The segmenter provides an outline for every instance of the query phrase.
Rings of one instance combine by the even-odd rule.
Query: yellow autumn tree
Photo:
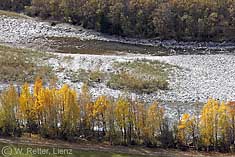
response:
[[[235,107],[234,102],[220,102],[214,99],[209,99],[202,109],[201,114],[191,115],[186,113],[182,115],[178,123],[178,130],[173,134],[163,110],[157,102],[150,104],[151,105],[124,97],[116,99],[111,99],[104,95],[100,96],[94,100],[91,97],[88,86],[84,85],[78,98],[77,91],[71,88],[66,84],[59,88],[54,85],[45,88],[42,84],[42,80],[38,79],[34,85],[34,89],[31,93],[29,84],[25,83],[21,88],[20,93],[17,93],[15,87],[12,85],[0,94],[0,134],[11,135],[15,135],[20,132],[20,127],[23,131],[37,133],[44,137],[57,137],[67,139],[73,139],[77,137],[83,137],[89,139],[94,138],[104,140],[109,139],[110,143],[126,144],[135,143],[155,146],[161,143],[162,146],[174,145],[175,140],[182,145],[189,146],[193,143],[194,147],[201,145],[207,148],[214,147],[215,150],[221,149],[228,150],[230,146],[234,143],[234,131]],[[177,135],[176,140],[172,135]]]
[[[228,109],[228,115],[230,120],[231,132],[231,143],[234,144],[235,144],[235,102],[233,101],[231,101],[227,103]]]
[[[229,131],[231,125],[228,123],[230,123],[229,120],[230,116],[229,118],[229,109],[228,105],[225,104],[225,102],[222,102],[219,107],[218,112],[218,129],[219,135],[218,135],[220,138],[221,144],[225,145],[226,144],[229,142],[229,135],[230,129]]]
[[[37,96],[38,102],[40,104],[41,108],[40,112],[42,113],[41,116],[42,116],[41,127],[42,127],[41,134],[44,136],[56,136],[56,132],[58,132],[58,123],[59,123],[57,115],[59,111],[58,101],[57,96],[57,92],[55,88],[54,87],[52,88],[41,88]]]
[[[127,130],[128,120],[129,106],[130,106],[129,102],[125,99],[121,97],[117,100],[115,110],[116,121],[121,133],[122,140],[125,144],[127,141]]]
[[[181,119],[178,125],[178,139],[180,144],[184,145],[188,145],[190,141],[191,142],[195,142],[193,141],[195,138],[196,122],[196,120],[194,116],[190,116],[192,115],[185,113],[187,114],[183,114]]]
[[[36,123],[37,119],[37,114],[35,109],[34,108],[34,101],[33,97],[30,92],[29,86],[26,82],[22,87],[19,99],[19,112],[21,124],[27,127],[27,129],[32,130],[35,123]]]
[[[148,129],[147,138],[152,139],[153,143],[156,143],[156,137],[157,137],[161,134],[163,122],[164,120],[164,112],[163,108],[159,107],[159,104],[156,102],[155,102],[149,106],[147,112],[147,127]]]
[[[216,146],[218,141],[218,115],[219,103],[218,101],[213,99],[209,99],[207,103],[204,106],[202,110],[200,121],[200,133],[203,144],[208,147],[211,146]]]
[[[134,107],[134,122],[135,130],[138,142],[139,143],[144,142],[140,140],[144,139],[143,138],[145,139],[149,138],[147,136],[148,131],[146,119],[147,119],[147,114],[146,105],[144,103],[136,102],[135,106]]]
[[[110,103],[109,102],[107,98],[105,97],[107,96],[101,96],[99,97],[98,97],[94,103],[93,114],[93,116],[96,120],[98,131],[98,135],[99,135],[101,128],[103,132],[103,136],[105,136],[106,128],[106,121],[105,117],[106,111]]]
[[[93,132],[94,126],[95,125],[94,122],[93,112],[94,108],[94,104],[91,100],[91,97],[88,85],[84,83],[81,89],[81,93],[79,95],[79,102],[81,113],[80,111],[81,116],[80,121],[80,131],[85,135],[87,136],[91,133],[89,132]]]
[[[61,129],[62,136],[71,136],[75,134],[76,134],[78,128],[80,113],[80,109],[78,103],[77,95],[76,91],[71,89],[68,85],[63,85],[63,86],[58,92],[58,94],[60,95],[60,99],[61,119]]]
[[[14,86],[13,85],[9,85],[11,86],[5,91],[1,94],[0,99],[0,106],[1,104],[0,113],[0,128],[2,132],[2,134],[7,135],[14,135],[16,130],[18,126],[17,125],[16,113],[18,110],[19,104],[19,100],[18,95]]]
[[[106,129],[107,134],[106,135],[108,138],[111,145],[113,144],[113,141],[115,141],[116,136],[117,138],[116,133],[116,129],[117,125],[116,127],[115,111],[115,104],[113,100],[109,102],[111,103],[107,106],[107,108],[105,117],[106,121],[106,127],[107,131]]]
[[[34,84],[34,89],[33,93],[34,97],[37,97],[40,91],[43,87],[43,82],[41,78],[37,77]]]
[[[43,110],[43,107],[41,103],[40,102],[40,97],[39,99],[40,94],[42,91],[43,89],[44,91],[43,82],[41,78],[36,78],[36,80],[34,86],[33,94],[34,104],[32,110],[36,113],[36,117],[37,121],[36,126],[38,128],[40,128],[43,121],[43,114],[42,116],[43,112],[42,114]]]

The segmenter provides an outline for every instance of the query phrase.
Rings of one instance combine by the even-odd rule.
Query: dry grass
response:
[[[123,90],[130,91],[138,93],[152,93],[159,90],[167,90],[169,85],[168,80],[168,75],[170,70],[172,66],[164,63],[158,62],[152,62],[141,60],[142,61],[137,61],[122,63],[115,63],[114,69],[117,69],[116,73],[108,72],[103,72],[99,70],[90,70],[80,69],[75,72],[71,70],[66,72],[66,78],[71,80],[73,83],[80,82],[85,82],[90,85],[94,83],[106,83],[109,88]]]
[[[151,93],[160,89],[164,90],[168,88],[168,82],[155,79],[151,79],[147,80],[142,79],[135,76],[124,72],[122,73],[112,75],[111,79],[108,81],[107,85],[110,87],[114,89],[122,89],[139,93]]]
[[[17,18],[25,18],[23,19],[30,18],[28,16],[14,12],[7,11],[1,10],[0,11],[0,16],[4,16],[3,15],[10,17]]]
[[[50,67],[45,65],[38,65],[38,63],[42,63],[42,61],[48,59],[46,58],[51,57],[48,54],[41,52],[32,51],[23,49],[12,48],[5,46],[0,46],[0,67],[1,65],[0,72],[0,82],[6,83],[11,82],[33,82],[37,76],[43,78],[47,80],[54,78],[55,76]]]
[[[143,60],[141,61],[137,61],[122,63],[115,63],[114,67],[118,69],[119,69],[117,74],[112,74],[109,81],[108,80],[107,84],[110,88],[117,89],[122,89],[139,93],[151,93],[156,91],[160,89],[163,90],[167,90],[169,85],[168,80],[168,75],[170,70],[172,66],[167,64],[155,61],[154,62],[150,62]]]
[[[99,70],[88,70],[90,71],[83,69],[79,69],[79,70],[75,72],[71,71],[67,71],[66,74],[67,77],[71,79],[72,82],[85,82],[90,85],[93,83],[99,83],[103,82],[106,78],[105,77],[107,74],[104,73]]]

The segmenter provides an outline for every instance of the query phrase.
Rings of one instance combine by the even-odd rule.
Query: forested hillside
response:
[[[235,4],[234,0],[15,0],[11,1],[7,0],[0,0],[0,9],[5,9],[19,11],[25,8],[25,12],[33,16],[39,16],[43,18],[59,20],[79,25],[105,33],[131,37],[151,38],[159,37],[163,39],[194,40],[212,40],[216,41],[227,40],[234,40],[235,30]]]
[[[25,6],[27,5],[27,6],[31,4],[31,0],[0,0],[0,9],[7,10],[16,11],[20,11],[24,10]]]

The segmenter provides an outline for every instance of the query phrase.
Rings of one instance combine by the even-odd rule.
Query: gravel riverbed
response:
[[[149,102],[160,99],[166,102],[189,102],[189,106],[184,106],[183,109],[189,111],[192,109],[192,104],[197,100],[201,102],[205,102],[210,97],[222,100],[235,100],[235,56],[231,53],[229,54],[225,53],[210,55],[206,52],[205,55],[185,55],[163,56],[155,56],[136,54],[126,54],[122,56],[108,55],[63,54],[58,54],[57,58],[48,60],[48,64],[54,67],[56,71],[60,68],[75,71],[79,68],[90,69],[99,68],[104,71],[112,69],[112,63],[117,62],[122,62],[145,59],[150,60],[156,60],[168,63],[179,67],[172,70],[169,79],[170,89],[165,91],[159,91],[152,94],[143,94],[139,95],[134,93],[129,93],[134,97],[145,100]],[[4,16],[0,16],[0,43],[20,47],[34,48],[38,49],[42,48],[47,41],[46,37],[74,37],[79,38],[82,40],[95,40],[116,41],[134,43],[141,43],[147,45],[151,45],[155,44],[155,46],[162,45],[179,48],[182,44],[172,41],[160,43],[156,41],[151,42],[146,40],[135,41],[134,39],[128,39],[105,36],[99,33],[76,26],[72,26],[67,24],[58,24],[55,26],[51,26],[49,22],[42,22],[31,18],[27,19],[21,19]],[[194,43],[192,42],[188,45],[184,45],[184,47],[191,47],[197,45],[197,48],[209,48],[211,52],[214,49],[225,52],[229,49],[235,48],[235,44],[229,43],[222,43],[218,44],[214,43]],[[103,94],[108,94],[116,97],[122,94],[122,91],[109,89],[105,86],[107,85],[100,83],[91,88],[91,92],[96,96]],[[65,78],[64,72],[57,72],[60,82],[70,84],[79,89],[81,87],[81,83],[73,83],[67,78]],[[177,112],[175,106],[167,105],[164,104],[166,109],[175,114]],[[69,63],[62,59],[66,56],[70,56],[72,58]],[[184,50],[185,54],[190,54],[190,50]]]
[[[91,70],[99,67],[100,70],[104,71],[112,71],[112,63],[117,62],[124,62],[145,59],[153,61],[156,60],[178,66],[171,71],[169,83],[169,90],[162,90],[149,94],[141,94],[129,93],[133,99],[137,98],[150,103],[156,100],[161,100],[162,104],[168,113],[168,117],[175,118],[180,110],[180,112],[187,112],[192,113],[197,109],[195,105],[195,101],[206,102],[209,97],[212,97],[217,99],[226,101],[235,100],[235,55],[225,55],[221,54],[215,55],[189,55],[167,56],[156,56],[138,55],[116,56],[85,55],[69,54],[60,54],[58,58],[50,60],[50,64],[54,66],[55,69],[62,68],[72,71],[76,71],[80,68]],[[108,88],[105,84],[101,83],[91,87],[92,94],[96,97],[102,94],[109,95],[116,97],[125,93],[119,90],[115,90]],[[67,83],[79,90],[83,84],[80,83],[72,83],[70,78],[66,78],[64,72],[60,72],[58,75],[62,83]],[[66,56],[74,58],[68,62],[63,61],[63,59],[58,59]]]
[[[28,43],[28,47],[31,43],[39,42],[42,44],[48,41],[46,37],[77,37],[83,40],[96,40],[109,41],[139,45],[143,45],[158,46],[169,49],[172,49],[172,51],[182,54],[198,53],[199,50],[201,54],[222,53],[220,52],[227,53],[234,53],[235,49],[235,45],[234,42],[220,42],[222,43],[216,42],[179,42],[175,40],[169,40],[161,41],[157,39],[139,39],[119,37],[106,35],[96,32],[92,30],[88,30],[81,27],[63,23],[52,26],[51,22],[45,22],[38,19],[30,18],[19,18],[9,17],[1,14],[0,19],[0,34],[1,32],[0,42],[7,43],[24,46],[23,45]],[[185,51],[189,49],[191,51]]]
[[[95,70],[98,66],[100,70],[105,72],[113,69],[112,64],[115,62],[124,62],[143,59],[151,61],[161,61],[173,65],[178,66],[172,69],[171,74],[169,78],[169,90],[164,90],[151,94],[144,94],[139,96],[151,101],[158,99],[170,101],[193,102],[197,101],[204,102],[210,97],[222,100],[235,100],[235,55],[225,55],[221,54],[215,55],[188,55],[166,56],[159,56],[137,55],[116,56],[90,55],[64,54],[59,54],[60,57],[68,56],[72,57],[71,61],[67,62],[60,59],[54,59],[49,61],[56,68],[62,67],[72,71],[76,71],[80,68],[90,70]],[[110,93],[109,89],[106,92],[102,88],[99,90],[95,89],[96,93]],[[118,91],[115,95],[115,89],[112,95],[116,96],[120,95]],[[62,73],[60,77],[64,77]]]

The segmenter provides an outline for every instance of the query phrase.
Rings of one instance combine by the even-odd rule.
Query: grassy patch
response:
[[[140,93],[151,93],[156,91],[159,89],[163,90],[167,90],[169,85],[168,80],[168,74],[171,68],[171,65],[155,61],[154,62],[150,62],[142,60],[143,61],[137,61],[122,63],[115,63],[114,67],[118,69],[118,73],[116,74],[112,74],[109,81],[108,80],[107,84],[110,88],[117,89],[122,89]]]
[[[122,63],[115,63],[114,67],[121,69],[121,71],[129,71],[134,74],[140,75],[144,77],[153,77],[157,79],[167,80],[169,70],[172,68],[172,65],[171,65],[157,61],[139,60],[135,61]]]
[[[147,80],[142,79],[130,74],[126,73],[122,72],[124,73],[114,74],[113,74],[107,84],[108,86],[114,89],[121,89],[128,90],[139,93],[151,93],[158,90],[158,89],[162,89],[163,90],[168,88],[168,82],[155,79],[151,79]]]
[[[155,61],[153,62],[142,60],[141,61],[125,62],[123,63],[117,62],[113,65],[116,72],[103,72],[99,70],[91,70],[79,69],[78,71],[74,71],[70,70],[65,72],[66,78],[71,80],[73,82],[85,82],[91,85],[94,83],[105,83],[109,88],[123,90],[130,91],[138,93],[152,93],[158,90],[167,90],[169,85],[168,80],[168,76],[170,69],[171,71],[172,66],[167,64]]]
[[[56,77],[52,71],[52,68],[48,66],[44,65],[38,65],[38,64],[43,62],[43,60],[47,60],[50,55],[46,53],[33,51],[22,49],[13,48],[5,46],[0,46],[0,67],[1,65],[0,72],[0,82],[5,82],[3,83],[10,82],[21,82],[19,83],[28,82],[33,82],[37,76],[41,77],[47,80],[49,80]]]
[[[4,15],[9,17],[18,18],[25,18],[23,19],[30,18],[28,16],[21,14],[13,12],[8,11],[0,10],[0,16]]]
[[[94,70],[96,71],[91,71],[89,74],[89,80],[93,82],[102,82],[104,80],[105,74],[102,72],[98,70]]]
[[[85,82],[89,84],[96,83],[100,83],[104,81],[105,79],[106,74],[102,72],[99,70],[88,71],[83,69],[79,69],[77,72],[69,71],[66,72],[67,77],[69,77],[70,78],[72,82]]]
[[[46,45],[49,47],[53,49],[57,52],[62,53],[83,54],[108,55],[119,55],[127,53],[149,54],[162,55],[167,55],[168,52],[159,47],[147,46],[130,44],[126,44],[115,42],[100,41],[94,40],[87,40],[83,41],[78,38],[62,37],[48,37],[48,38],[50,45]]]

